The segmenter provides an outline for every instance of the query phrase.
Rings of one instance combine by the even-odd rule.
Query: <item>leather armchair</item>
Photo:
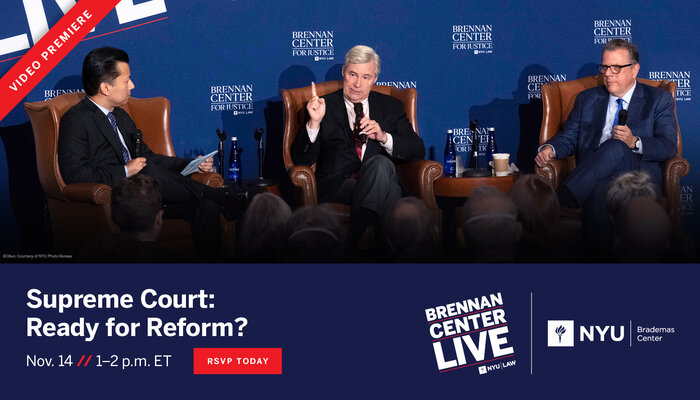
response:
[[[301,204],[306,205],[318,205],[316,180],[315,175],[315,166],[294,165],[291,155],[291,146],[301,127],[305,124],[306,104],[311,97],[311,86],[301,88],[281,90],[284,103],[285,119],[285,125],[283,143],[283,155],[285,167],[288,171],[293,185],[301,189]],[[443,171],[442,165],[436,161],[424,160],[418,160],[397,165],[397,172],[408,189],[413,195],[423,200],[434,215],[436,223],[442,225],[442,214],[436,202],[433,186],[436,179],[442,175]],[[417,93],[416,89],[400,89],[393,87],[375,85],[372,90],[394,97],[402,101],[407,116],[417,133],[417,117],[416,113]],[[342,88],[343,81],[330,81],[316,84],[317,95],[322,96]],[[344,221],[349,221],[349,206],[337,203],[325,203],[339,214]]]
[[[67,93],[50,100],[24,104],[32,125],[35,141],[37,165],[40,182],[47,198],[53,233],[54,250],[74,254],[87,243],[100,235],[118,231],[111,220],[111,188],[107,185],[99,183],[87,183],[65,184],[59,168],[57,150],[60,120],[65,112],[84,98],[86,94],[81,93]],[[145,99],[130,98],[123,108],[132,118],[143,134],[144,140],[154,152],[171,156],[175,155],[170,135],[169,119],[170,115],[170,103],[165,97]],[[176,249],[180,253],[193,253],[193,246],[189,223],[183,220],[167,219],[157,242],[163,247]],[[212,187],[221,187],[224,183],[222,177],[214,172],[204,174],[194,174],[192,178]]]
[[[559,82],[552,82],[542,85],[543,115],[539,143],[541,145],[556,134],[571,112],[576,96],[584,90],[597,86],[603,85],[603,75],[595,75],[571,81]],[[688,174],[690,166],[688,161],[682,158],[682,143],[680,130],[676,115],[677,131],[677,155],[665,162],[663,173],[662,193],[665,197],[667,210],[673,226],[674,239],[680,238],[683,232],[683,218],[680,197],[680,178]],[[536,173],[548,181],[556,188],[562,183],[570,171],[575,168],[575,160],[573,155],[563,160],[554,159],[543,168],[535,167]],[[648,85],[658,87],[671,93],[675,102],[676,96],[676,83],[666,80],[656,81],[638,78],[638,82]]]

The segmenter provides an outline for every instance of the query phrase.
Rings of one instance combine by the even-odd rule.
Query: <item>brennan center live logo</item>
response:
[[[211,101],[210,111],[231,111],[233,115],[245,115],[253,113],[253,84],[233,84],[229,85],[211,86],[210,91],[210,103]]]
[[[664,79],[676,82],[677,86],[676,95],[676,101],[692,101],[691,72],[692,71],[687,70],[685,71],[649,71],[649,79],[654,80],[662,80]]]
[[[493,53],[493,25],[489,24],[482,24],[478,25],[452,25],[452,50],[465,50],[473,52],[475,54],[489,54]]]
[[[604,44],[614,39],[624,39],[628,41],[632,41],[632,19],[601,19],[599,20],[594,20],[593,22],[594,44],[598,45],[600,44]]]
[[[315,61],[329,61],[334,60],[334,31],[330,30],[312,30],[308,31],[292,31],[292,56],[297,57],[311,57]]]
[[[502,294],[497,293],[469,299],[425,309],[425,315],[427,320],[437,367],[439,373],[470,367],[480,374],[502,370],[516,365],[514,348],[509,345],[508,338],[509,331]]]

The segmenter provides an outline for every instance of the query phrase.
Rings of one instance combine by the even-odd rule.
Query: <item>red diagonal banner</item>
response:
[[[37,43],[0,79],[0,121],[88,34],[121,0],[80,0]]]

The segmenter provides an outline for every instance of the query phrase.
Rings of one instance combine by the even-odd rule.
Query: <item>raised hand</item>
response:
[[[325,99],[318,97],[316,90],[315,84],[314,82],[311,83],[312,97],[308,102],[307,105],[307,110],[309,114],[310,118],[308,124],[310,129],[319,129],[321,121],[325,115],[326,109]]]

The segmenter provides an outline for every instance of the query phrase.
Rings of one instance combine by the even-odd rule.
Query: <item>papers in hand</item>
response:
[[[186,176],[191,174],[197,172],[199,165],[207,159],[212,157],[216,154],[218,150],[215,150],[208,154],[193,160],[181,171],[181,175]]]

